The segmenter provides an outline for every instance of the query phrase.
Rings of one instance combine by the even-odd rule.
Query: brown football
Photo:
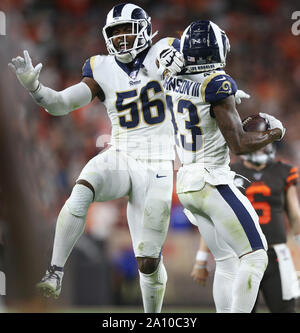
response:
[[[248,132],[259,131],[265,131],[269,129],[269,125],[265,119],[258,114],[254,115],[251,115],[242,120],[243,129]]]

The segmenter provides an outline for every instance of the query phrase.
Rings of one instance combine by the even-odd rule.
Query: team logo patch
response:
[[[216,94],[222,93],[231,94],[232,92],[232,90],[231,83],[227,80],[223,82],[221,86],[218,90]]]
[[[139,81],[129,81],[130,86],[136,85],[141,83],[141,80],[137,80]]]

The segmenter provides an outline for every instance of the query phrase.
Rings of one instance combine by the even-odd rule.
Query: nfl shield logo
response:
[[[135,71],[133,71],[130,73],[130,77],[133,79],[135,79],[137,75],[137,71],[138,72],[136,69]]]

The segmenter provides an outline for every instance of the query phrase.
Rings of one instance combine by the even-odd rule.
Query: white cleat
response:
[[[51,296],[55,298],[58,298],[60,294],[61,290],[63,274],[63,269],[64,268],[53,265],[48,268],[45,275],[42,279],[37,285],[37,287],[42,293],[45,297],[49,297]]]

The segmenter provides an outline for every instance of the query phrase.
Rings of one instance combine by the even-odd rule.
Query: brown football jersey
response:
[[[285,203],[285,194],[289,186],[297,184],[297,180],[299,176],[297,168],[280,161],[273,161],[267,164],[265,168],[259,171],[245,167],[242,161],[231,165],[231,169],[236,172],[235,181],[235,185],[248,197],[259,217],[259,221],[260,225],[269,245],[280,243],[285,243],[287,240],[287,232],[284,213]],[[248,182],[245,178],[249,180]]]

